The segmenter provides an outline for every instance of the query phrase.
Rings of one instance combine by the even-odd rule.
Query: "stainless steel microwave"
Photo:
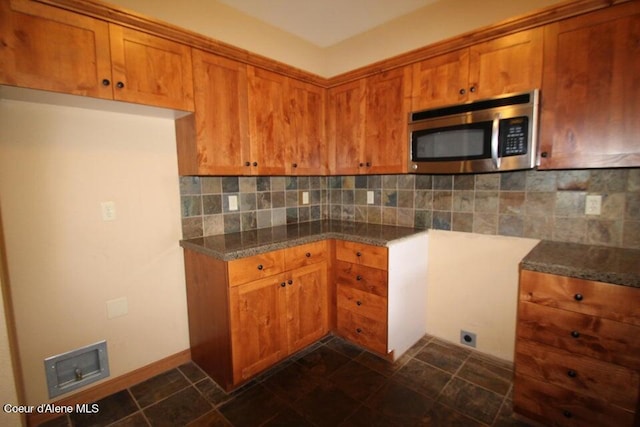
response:
[[[538,136],[539,90],[536,89],[526,93],[510,94],[494,98],[411,113],[408,130],[410,147],[408,151],[410,170],[415,173],[443,174],[493,172],[536,168],[538,164]]]

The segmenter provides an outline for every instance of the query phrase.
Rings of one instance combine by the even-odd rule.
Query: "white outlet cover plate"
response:
[[[116,219],[116,213],[115,202],[111,201],[100,202],[101,208],[102,220],[105,221],[112,221]]]
[[[600,215],[601,213],[602,195],[587,195],[585,203],[585,215]]]
[[[229,211],[237,211],[238,209],[238,196],[236,195],[230,195],[228,199],[229,205]]]
[[[372,191],[367,191],[367,204],[374,204],[374,192]]]

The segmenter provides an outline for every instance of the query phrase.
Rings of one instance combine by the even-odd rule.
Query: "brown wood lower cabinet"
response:
[[[226,390],[231,390],[293,353],[315,342],[331,331],[385,358],[396,360],[426,333],[426,233],[419,233],[383,247],[345,241],[328,239],[229,261],[223,261],[203,253],[185,248],[185,263],[189,328],[192,359]],[[424,254],[424,262],[415,262],[415,254]]]
[[[185,248],[185,262],[190,336],[192,359],[226,390],[231,390],[282,359],[319,339],[328,332],[327,255],[326,242],[319,242],[226,262]]]
[[[384,248],[350,242],[338,241],[336,245],[336,279],[337,309],[337,333],[350,340],[379,354],[386,356],[388,351],[388,249]]]
[[[244,381],[289,355],[316,341],[327,333],[327,296],[326,292],[327,266],[325,261],[271,277],[231,287],[229,300],[234,382]]]
[[[637,412],[640,387],[640,289],[537,272],[522,270],[520,274],[520,289],[515,359],[514,410],[549,425],[568,426],[640,426],[640,418]]]

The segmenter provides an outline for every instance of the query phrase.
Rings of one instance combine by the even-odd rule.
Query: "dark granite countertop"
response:
[[[534,247],[520,263],[523,269],[578,278],[635,287],[640,287],[640,250],[571,243],[556,242],[543,240]]]
[[[192,250],[212,256],[225,261],[241,258],[271,251],[327,239],[339,239],[363,243],[378,246],[387,246],[390,242],[420,233],[426,233],[426,230],[414,228],[343,221],[315,221],[304,223],[287,225],[242,232],[191,239],[181,240],[180,244],[183,248]]]

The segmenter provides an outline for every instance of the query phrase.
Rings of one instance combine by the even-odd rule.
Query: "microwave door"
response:
[[[491,158],[491,138],[492,122],[484,122],[439,128],[419,130],[412,132],[412,162],[427,162],[460,161]]]

